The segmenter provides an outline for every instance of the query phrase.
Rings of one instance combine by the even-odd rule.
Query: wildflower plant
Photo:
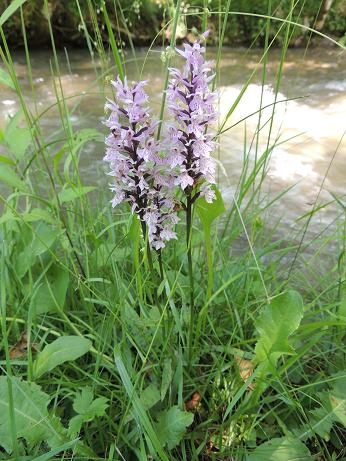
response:
[[[168,168],[166,159],[161,156],[160,152],[161,144],[155,140],[155,130],[157,123],[152,121],[147,103],[148,97],[144,89],[146,82],[142,81],[129,86],[125,78],[124,83],[119,78],[111,83],[115,88],[116,102],[108,100],[105,107],[110,110],[110,115],[104,124],[111,130],[106,139],[107,150],[104,160],[110,164],[110,170],[109,174],[113,179],[110,187],[114,195],[112,202],[113,208],[123,202],[130,203],[132,212],[138,216],[141,223],[144,238],[148,237],[149,245],[158,251],[165,246],[165,242],[176,237],[173,228],[179,219],[174,211],[174,201],[172,196],[174,180],[173,172]]]
[[[110,163],[111,189],[114,194],[112,205],[116,206],[123,202],[129,202],[133,214],[137,215],[141,223],[143,236],[148,242],[148,261],[152,270],[151,249],[158,251],[161,277],[163,277],[161,250],[169,240],[177,238],[174,228],[178,221],[177,210],[184,209],[186,216],[186,238],[190,287],[191,329],[193,325],[194,297],[194,283],[192,261],[191,238],[193,210],[193,205],[200,196],[209,204],[216,198],[213,186],[215,182],[215,161],[211,155],[215,149],[214,134],[211,126],[218,116],[215,108],[216,94],[209,89],[209,84],[214,77],[212,73],[212,61],[205,61],[205,41],[209,32],[205,32],[194,44],[184,44],[184,50],[176,50],[185,60],[183,69],[169,68],[169,80],[166,92],[169,113],[171,117],[164,128],[163,140],[155,139],[156,128],[161,126],[162,120],[156,122],[152,119],[148,105],[148,97],[144,89],[147,82],[142,81],[129,85],[125,77],[123,81],[119,78],[111,83],[115,90],[115,101],[108,100],[106,108],[110,110],[109,118],[105,123],[111,131],[106,140],[107,149],[104,160]]]
[[[170,79],[167,91],[168,109],[173,118],[162,141],[155,140],[155,130],[159,122],[152,120],[148,104],[148,97],[144,89],[147,82],[143,81],[129,85],[125,77],[124,82],[119,78],[111,83],[115,90],[116,101],[107,100],[106,107],[111,112],[104,124],[111,130],[106,139],[107,150],[104,160],[110,163],[109,175],[113,178],[110,187],[114,195],[112,202],[113,208],[123,202],[129,202],[133,214],[137,214],[140,220],[144,237],[148,237],[149,245],[156,250],[163,248],[166,242],[177,237],[173,227],[178,221],[175,197],[179,188],[185,193],[186,201],[182,200],[181,204],[188,214],[188,242],[191,225],[191,212],[193,204],[199,196],[204,196],[207,202],[213,201],[215,194],[211,187],[214,182],[215,162],[211,156],[215,146],[210,125],[215,121],[217,114],[214,106],[216,95],[209,90],[208,84],[214,77],[210,74],[212,63],[204,60],[205,49],[203,42],[207,36],[207,31],[195,44],[184,44],[184,51],[176,50],[185,60],[183,71],[175,68],[169,69]]]
[[[205,32],[200,40],[193,44],[184,44],[184,51],[177,49],[178,53],[185,59],[184,71],[174,68],[170,69],[170,80],[167,92],[168,108],[174,119],[174,123],[168,131],[167,144],[171,146],[171,153],[174,162],[180,167],[174,183],[182,188],[187,198],[189,206],[189,201],[194,202],[200,195],[205,196],[206,201],[210,203],[216,196],[210,185],[215,183],[215,162],[211,155],[215,148],[214,135],[211,131],[211,124],[217,119],[217,113],[215,108],[216,92],[211,92],[208,85],[215,76],[210,74],[213,63],[204,59],[205,48],[202,43],[209,33]]]

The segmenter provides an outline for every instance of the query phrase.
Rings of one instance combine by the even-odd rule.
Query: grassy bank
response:
[[[89,186],[80,173],[79,162],[88,143],[103,143],[105,131],[102,126],[79,130],[74,127],[71,116],[75,102],[66,99],[61,81],[53,31],[49,24],[52,55],[51,65],[56,101],[53,106],[41,109],[36,98],[25,26],[21,22],[32,100],[25,99],[12,62],[13,58],[2,30],[1,59],[1,84],[11,87],[21,103],[21,113],[1,130],[0,180],[2,184],[0,228],[1,331],[0,354],[0,459],[39,460],[59,459],[160,460],[339,460],[346,459],[346,399],[345,335],[346,313],[345,270],[346,223],[344,197],[333,197],[329,205],[320,204],[317,196],[310,212],[299,221],[300,229],[296,236],[278,235],[271,209],[283,196],[266,197],[261,189],[273,151],[280,141],[270,129],[266,149],[259,147],[258,132],[274,122],[275,110],[267,121],[258,113],[258,128],[251,142],[257,154],[254,160],[244,142],[244,165],[232,202],[224,204],[221,195],[211,205],[199,200],[194,207],[191,244],[194,286],[192,303],[183,209],[179,212],[181,219],[177,226],[178,240],[172,240],[162,252],[162,268],[156,251],[152,251],[153,267],[138,224],[126,206],[111,210],[110,192]],[[106,9],[102,11],[105,33],[96,20],[92,23],[94,42],[86,32],[85,39],[95,66],[95,86],[101,94],[110,92],[105,76],[125,73],[121,56]],[[282,16],[277,33],[282,52],[277,71],[275,94],[279,92],[286,52],[297,26],[293,20],[294,0],[287,16]],[[337,204],[338,210],[334,225],[308,241],[307,232],[322,207]],[[272,18],[264,19],[264,48],[258,70],[265,86],[269,51],[274,44],[271,34]],[[218,44],[217,75],[229,16],[215,13]],[[251,75],[225,118],[218,122],[218,138],[231,126],[230,117],[251,80]],[[45,116],[56,109],[62,123],[59,132],[45,134]],[[171,16],[177,25],[185,13],[177,8]],[[12,19],[11,10],[0,18],[1,27]],[[164,57],[167,69],[175,60],[168,52]],[[205,13],[200,19],[205,26],[211,20]],[[171,39],[172,50],[176,42],[174,33]]]

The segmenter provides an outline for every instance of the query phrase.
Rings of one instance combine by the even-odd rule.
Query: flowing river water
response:
[[[281,219],[280,229],[285,233],[300,227],[302,222],[296,220],[310,210],[316,201],[320,204],[333,200],[333,194],[343,200],[346,193],[346,135],[343,139],[346,126],[346,64],[345,53],[337,49],[315,48],[307,51],[303,49],[289,50],[284,64],[273,124],[271,118],[275,93],[276,75],[280,60],[280,50],[274,50],[270,53],[267,69],[266,83],[262,90],[260,61],[262,54],[260,50],[228,49],[223,51],[220,66],[220,110],[221,121],[238,96],[245,82],[254,73],[248,88],[229,120],[227,126],[236,125],[221,136],[219,151],[216,155],[220,159],[219,179],[228,206],[233,199],[244,163],[244,151],[248,156],[250,165],[266,151],[267,147],[276,144],[270,158],[267,176],[263,187],[264,199],[270,200],[285,189],[290,188],[273,207],[274,219]],[[59,52],[61,82],[65,97],[80,95],[66,100],[71,112],[70,118],[73,129],[90,128],[106,131],[101,122],[104,112],[104,98],[100,94],[95,68],[86,50],[72,50],[67,53]],[[40,123],[47,136],[58,136],[61,127],[49,62],[52,57],[50,51],[34,51],[31,56],[38,114],[45,111]],[[102,143],[89,143],[84,146],[80,161],[83,184],[95,184],[105,188],[108,179],[104,174]],[[154,110],[158,113],[163,88],[164,72],[159,51],[153,49],[145,63],[142,78],[149,81],[148,88]],[[310,224],[311,237],[333,223],[342,210],[338,204],[320,209]],[[7,117],[16,113],[19,109],[18,98],[12,90],[0,85],[0,128],[5,125]],[[34,108],[24,53],[16,51],[13,56],[15,69],[27,103]],[[136,50],[137,60],[132,60],[129,52],[125,71],[130,79],[136,79],[147,52],[142,50]],[[251,115],[259,110],[262,96],[262,106],[270,106],[261,112],[261,130],[257,139],[256,132],[259,122],[258,113]],[[211,49],[209,53],[211,58],[215,51]]]

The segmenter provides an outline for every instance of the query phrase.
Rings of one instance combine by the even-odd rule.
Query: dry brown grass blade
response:
[[[254,367],[253,363],[249,360],[244,359],[238,356],[235,356],[235,359],[238,365],[240,377],[245,382],[251,377],[254,371]],[[251,382],[248,386],[249,390],[254,390],[255,384]]]
[[[27,352],[28,340],[28,336],[27,331],[23,331],[21,334],[19,339],[16,344],[11,347],[9,351],[9,355],[11,360],[12,360],[26,356]],[[35,352],[37,351],[37,345],[34,343],[32,343],[31,346],[32,351]]]

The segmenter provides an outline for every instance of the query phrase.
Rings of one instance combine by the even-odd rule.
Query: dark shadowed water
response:
[[[271,157],[263,197],[269,199],[290,186],[294,186],[276,205],[274,219],[283,217],[281,227],[285,231],[299,227],[295,220],[310,209],[319,195],[318,203],[329,202],[334,194],[341,198],[346,192],[346,139],[342,139],[346,126],[346,55],[335,49],[313,49],[306,52],[299,49],[288,52],[277,100],[301,98],[290,102],[280,102],[276,107],[274,123],[270,123],[272,107],[262,111],[261,122],[264,126],[259,135],[257,149],[255,132],[258,125],[258,114],[248,117],[259,109],[261,94],[263,99],[262,106],[270,105],[274,100],[274,89],[280,54],[278,50],[274,50],[269,57],[267,80],[262,93],[260,65],[239,105],[231,116],[228,125],[233,125],[246,118],[221,137],[220,148],[216,155],[220,161],[219,179],[228,203],[233,199],[242,169],[245,149],[251,161],[263,154],[268,146],[276,145]],[[103,116],[104,97],[100,95],[100,86],[96,79],[96,73],[87,50],[72,50],[67,55],[59,53],[61,81],[65,98],[86,93],[76,98],[67,99],[71,112],[70,119],[74,130],[81,128],[95,128],[105,132],[101,122]],[[223,52],[220,76],[220,108],[221,120],[235,101],[243,85],[259,63],[261,51],[229,50]],[[57,136],[61,127],[49,63],[51,55],[48,51],[31,53],[38,114],[53,105],[41,118],[41,125],[48,137]],[[89,143],[84,148],[81,160],[82,181],[86,184],[97,184],[104,188],[107,181],[102,163],[103,145]],[[153,50],[144,64],[143,78],[149,81],[148,89],[154,108],[158,113],[163,85],[163,69],[159,51]],[[19,108],[18,99],[13,91],[0,86],[0,126],[4,125],[9,114],[14,114]],[[19,52],[14,55],[15,68],[27,102],[33,108],[33,101],[24,54]],[[316,233],[334,221],[341,208],[333,206],[322,209],[315,217],[311,225]],[[128,56],[126,71],[130,79],[136,79],[146,54],[138,49],[136,63]],[[268,142],[268,133],[271,128],[271,136]],[[210,55],[215,54],[211,49]]]

